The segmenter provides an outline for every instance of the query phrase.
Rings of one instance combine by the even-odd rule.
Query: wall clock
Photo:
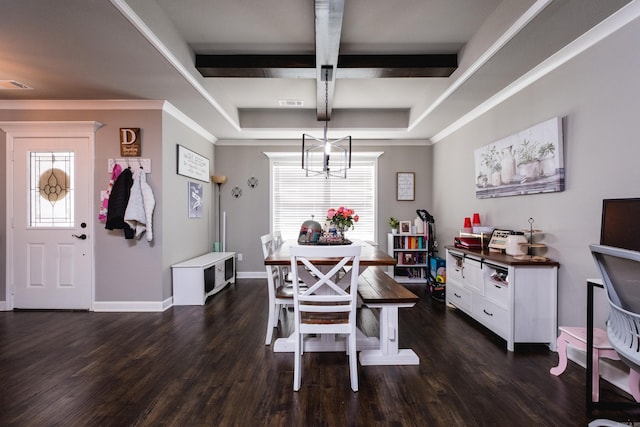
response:
[[[415,172],[397,172],[396,177],[396,186],[397,188],[396,193],[398,201],[413,201],[415,198]]]

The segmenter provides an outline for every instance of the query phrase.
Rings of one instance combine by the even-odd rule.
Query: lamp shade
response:
[[[215,183],[220,185],[225,183],[227,181],[227,177],[226,176],[218,175],[214,175],[216,176],[211,176],[211,181]]]

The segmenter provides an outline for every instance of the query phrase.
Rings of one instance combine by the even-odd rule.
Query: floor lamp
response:
[[[211,177],[212,182],[217,183],[218,191],[218,209],[217,226],[216,235],[217,239],[214,244],[214,252],[220,252],[222,247],[221,238],[221,185],[227,181],[227,176],[221,176],[217,175]]]

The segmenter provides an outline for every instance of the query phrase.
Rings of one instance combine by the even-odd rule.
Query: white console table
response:
[[[213,252],[172,265],[173,305],[204,305],[207,298],[223,289],[227,284],[235,283],[235,252]]]

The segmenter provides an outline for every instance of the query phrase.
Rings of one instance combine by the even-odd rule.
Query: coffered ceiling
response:
[[[626,0],[301,0],[22,0],[6,3],[0,16],[0,81],[1,108],[10,108],[28,100],[166,100],[218,139],[236,141],[260,139],[269,141],[299,139],[302,133],[322,133],[325,105],[325,89],[320,70],[323,65],[330,65],[333,71],[328,88],[329,132],[361,139],[408,139],[435,143],[460,123],[528,82],[534,70],[575,48],[576,42],[612,15],[626,14],[637,2]]]

